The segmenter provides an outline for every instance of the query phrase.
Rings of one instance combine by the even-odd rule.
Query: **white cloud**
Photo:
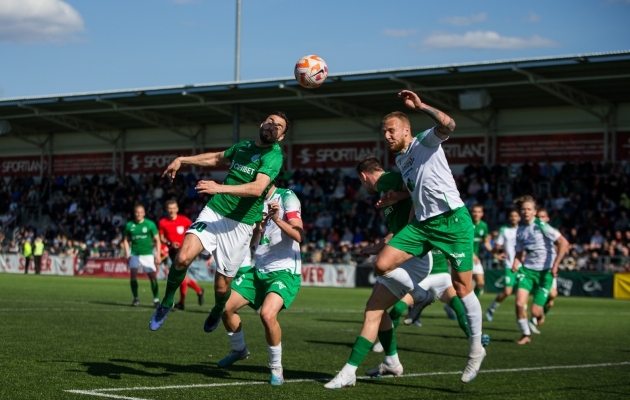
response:
[[[67,38],[70,34],[84,30],[84,23],[82,17],[72,6],[61,0],[1,0],[0,5],[0,41],[14,43],[60,42]]]
[[[467,26],[472,24],[477,23],[485,22],[487,18],[487,13],[483,12],[478,14],[467,16],[454,16],[442,18],[438,21],[441,23],[456,26]]]
[[[536,23],[540,21],[540,16],[534,12],[532,12],[523,18],[523,19],[525,22]]]
[[[385,29],[381,32],[386,36],[393,37],[403,37],[415,35],[419,34],[418,30],[414,29],[403,30],[391,29]]]
[[[438,49],[451,48],[490,49],[506,50],[539,47],[553,47],[559,45],[551,39],[543,38],[537,35],[527,38],[510,37],[502,36],[495,32],[491,31],[475,31],[473,32],[468,32],[463,35],[442,33],[434,33],[427,37],[421,44],[426,48]]]

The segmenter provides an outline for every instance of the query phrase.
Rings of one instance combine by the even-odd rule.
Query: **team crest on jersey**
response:
[[[285,286],[282,282],[278,281],[276,281],[272,283],[272,285],[277,284],[279,289],[281,290],[286,288],[286,284]]]
[[[179,235],[183,234],[185,229],[184,226],[177,226],[176,230]]]
[[[260,154],[255,154],[257,155],[252,156],[251,161],[253,162],[257,161],[260,157]]]
[[[484,234],[484,230],[480,230],[479,233],[482,237]]]
[[[145,227],[143,227],[142,230],[143,233],[147,233],[147,228]]]

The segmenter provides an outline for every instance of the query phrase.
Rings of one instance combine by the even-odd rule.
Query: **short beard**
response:
[[[404,140],[400,140],[402,141],[396,141],[393,146],[390,146],[390,150],[393,152],[398,153],[402,151],[405,147],[405,143]]]
[[[276,141],[273,137],[273,135],[271,135],[271,138],[266,138],[264,134],[265,131],[261,129],[259,132],[259,138],[262,143],[267,144],[272,144],[276,142]]]

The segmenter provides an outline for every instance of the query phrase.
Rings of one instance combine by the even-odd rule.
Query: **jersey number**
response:
[[[203,222],[195,222],[195,223],[191,225],[191,229],[195,229],[198,232],[203,232],[207,226],[207,224]]]

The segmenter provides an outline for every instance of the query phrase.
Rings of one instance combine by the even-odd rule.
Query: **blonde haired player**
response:
[[[536,203],[532,196],[523,196],[515,201],[521,212],[522,224],[517,230],[515,250],[515,256],[512,267],[512,272],[517,272],[516,312],[518,325],[523,335],[516,343],[522,345],[531,342],[531,332],[527,316],[527,305],[530,293],[534,296],[531,312],[540,324],[544,323],[544,315],[543,308],[546,304],[553,279],[557,274],[559,264],[569,248],[568,241],[555,229],[536,217]],[[554,249],[554,244],[558,244],[558,252]]]

